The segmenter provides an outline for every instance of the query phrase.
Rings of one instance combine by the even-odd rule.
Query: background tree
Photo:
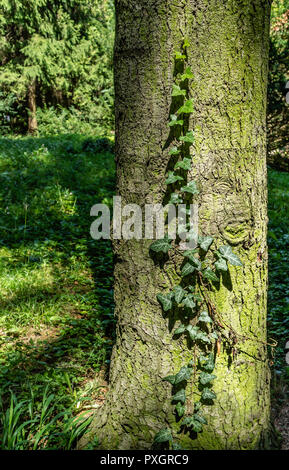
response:
[[[266,211],[266,99],[270,2],[262,0],[190,1],[179,2],[116,0],[117,23],[115,48],[116,148],[118,190],[124,204],[162,202],[166,190],[165,181],[170,162],[168,117],[172,106],[171,95],[175,63],[175,52],[179,50],[184,37],[189,37],[188,60],[195,74],[190,91],[195,103],[195,111],[190,123],[196,139],[193,149],[193,164],[189,175],[199,186],[199,228],[202,235],[213,234],[220,244],[232,245],[243,262],[243,268],[231,268],[229,279],[223,280],[211,294],[226,323],[232,325],[239,334],[249,338],[238,345],[238,353],[232,358],[224,347],[217,359],[215,389],[217,393],[216,405],[207,408],[208,426],[199,435],[177,434],[177,440],[185,449],[250,449],[267,447],[269,443],[269,374],[266,353],[266,294],[267,284]],[[99,439],[101,449],[148,449],[152,444],[155,433],[164,427],[177,428],[171,400],[171,386],[161,379],[176,371],[191,354],[182,340],[174,340],[168,319],[164,315],[156,299],[156,294],[168,292],[179,277],[178,259],[168,258],[165,271],[149,254],[150,240],[115,241],[115,292],[117,327],[117,338],[112,357],[110,376],[110,387],[105,404],[98,410],[91,435]]]
[[[274,2],[272,6],[271,23],[269,73],[268,96],[268,163],[277,169],[289,171],[289,157],[288,153],[289,145],[288,139],[289,131],[289,107],[286,101],[286,84],[289,80],[289,0],[279,0]]]
[[[0,56],[1,70],[0,74],[3,124],[10,123],[21,129],[21,116],[25,115],[24,108],[28,105],[28,132],[34,133],[37,127],[36,107],[58,106],[73,107],[79,110],[79,120],[85,112],[87,120],[101,120],[107,125],[111,123],[112,89],[111,55],[113,40],[113,1],[96,2],[73,0],[60,0],[52,3],[46,0],[38,0],[34,2],[7,0],[0,0]],[[12,116],[18,106],[16,118]]]

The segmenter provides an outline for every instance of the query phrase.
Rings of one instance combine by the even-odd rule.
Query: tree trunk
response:
[[[29,83],[28,88],[28,133],[32,135],[36,133],[37,132],[37,128],[36,107],[36,78]]]
[[[248,449],[263,448],[269,446],[270,424],[269,371],[265,345],[266,333],[267,250],[266,241],[266,96],[270,2],[263,0],[180,0],[173,2],[162,0],[116,0],[117,17],[115,50],[116,150],[118,188],[123,203],[162,203],[166,188],[165,180],[169,159],[167,141],[169,134],[167,124],[170,112],[175,52],[180,49],[183,37],[189,38],[188,58],[195,77],[190,91],[196,106],[189,126],[195,133],[196,140],[193,150],[193,165],[189,177],[196,181],[201,191],[199,199],[199,229],[203,235],[214,235],[221,244],[230,244],[243,262],[243,267],[230,268],[230,280],[214,292],[214,300],[225,321],[231,324],[238,333],[252,338],[243,342],[231,365],[224,350],[217,356],[215,390],[218,396],[213,406],[207,408],[208,425],[193,439],[186,434],[178,434],[178,440],[184,449]],[[177,371],[191,355],[183,341],[173,339],[171,328],[156,299],[157,293],[168,291],[179,279],[179,270],[170,259],[162,270],[149,256],[150,240],[120,240],[115,243],[115,294],[117,325],[117,338],[111,360],[110,385],[105,404],[98,411],[89,438],[96,436],[102,449],[150,449],[156,432],[167,425],[176,430],[176,422],[171,401],[171,385],[161,379]]]

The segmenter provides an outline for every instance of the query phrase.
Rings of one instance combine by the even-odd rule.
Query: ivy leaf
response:
[[[180,150],[175,146],[173,147],[169,150],[169,155],[176,155],[180,154]]]
[[[153,242],[150,246],[150,250],[154,251],[155,252],[161,252],[166,253],[172,248],[171,244],[171,240],[168,239],[168,237],[163,238],[165,239],[159,239]]]
[[[185,39],[182,48],[183,46],[183,50],[184,49],[188,47],[190,47],[191,44],[189,43],[188,39]]]
[[[212,269],[209,267],[207,267],[203,272],[203,276],[207,279],[211,281],[219,281],[219,279]]]
[[[219,258],[215,263],[215,268],[219,271],[225,272],[228,271],[227,261],[223,258]]]
[[[184,404],[186,400],[186,396],[185,389],[183,389],[179,390],[174,396],[173,394],[172,401],[176,402],[180,402]]]
[[[176,375],[175,378],[175,384],[181,383],[181,382],[189,380],[190,377],[192,372],[192,368],[190,368],[183,366],[180,370]]]
[[[184,333],[186,330],[186,329],[185,325],[181,325],[181,326],[177,328],[174,332],[174,335],[176,335]]]
[[[182,136],[178,139],[181,141],[192,144],[195,140],[194,136],[192,131],[188,131],[185,136]]]
[[[192,325],[188,325],[187,329],[186,327],[188,333],[191,340],[194,341],[196,340],[200,331],[198,327],[194,326],[194,328]]]
[[[193,102],[191,100],[187,100],[177,111],[177,114],[183,114],[181,113],[188,114],[189,114],[193,112],[194,110]]]
[[[181,186],[181,191],[184,192],[192,194],[198,194],[199,192],[198,190],[195,182],[191,181],[186,185],[182,187]]]
[[[168,176],[166,180],[165,181],[167,185],[175,183],[176,181],[180,181],[183,180],[183,177],[180,176],[175,174],[174,172],[170,171],[168,174]]]
[[[172,435],[171,430],[167,428],[163,428],[157,433],[154,439],[154,443],[163,443],[167,442],[172,441]]]
[[[186,96],[186,91],[185,89],[181,89],[178,85],[174,84],[173,83],[173,88],[171,96]]]
[[[199,411],[202,405],[200,401],[196,402],[194,404],[194,411]]]
[[[214,391],[208,388],[204,388],[202,392],[201,399],[205,401],[209,400],[213,400],[216,399],[216,395]]]
[[[172,204],[180,204],[184,201],[183,200],[179,195],[179,194],[176,193],[172,193],[170,197],[170,199],[169,203]]]
[[[173,386],[175,383],[175,375],[170,375],[166,377],[161,380],[166,381],[172,384]]]
[[[209,236],[205,236],[207,237],[199,237],[198,242],[199,240],[199,245],[202,250],[206,252],[208,251],[214,240],[214,238]]]
[[[175,299],[178,304],[180,304],[182,300],[186,293],[186,292],[181,286],[177,286],[173,289],[174,297]]]
[[[192,79],[194,76],[190,68],[191,67],[187,67],[185,70],[184,74],[182,74],[180,78],[181,80],[182,81],[183,81],[187,79]]]
[[[163,308],[164,312],[166,312],[172,308],[172,303],[171,299],[166,296],[165,296],[161,294],[157,294],[157,299],[161,304]]]
[[[243,265],[241,261],[237,255],[232,252],[232,248],[230,246],[226,245],[225,246],[221,246],[219,249],[219,251],[224,258],[232,265],[237,266],[241,266]]]
[[[199,378],[200,383],[203,385],[207,385],[211,383],[215,378],[216,380],[216,375],[205,372],[201,372]]]
[[[191,159],[187,158],[184,158],[183,160],[176,163],[174,167],[175,170],[179,168],[183,169],[187,171],[190,170],[191,166]]]
[[[210,337],[214,340],[218,340],[219,338],[216,332],[214,330],[211,334],[210,332]]]
[[[178,402],[175,408],[176,408],[176,411],[179,417],[182,417],[184,415],[185,411],[185,406],[183,405],[179,402]]]
[[[196,339],[202,341],[202,342],[207,344],[211,344],[211,340],[210,338],[205,332],[199,331],[197,335]]]
[[[200,412],[194,414],[194,419],[198,421],[202,424],[208,425],[206,424],[208,424],[207,419],[203,416],[204,415]]]
[[[182,60],[186,59],[186,56],[180,52],[176,52],[175,55],[175,59],[178,60]]]
[[[212,323],[212,320],[207,311],[202,311],[200,314],[198,321],[201,322],[208,323]]]
[[[173,114],[170,116],[171,120],[168,124],[168,126],[172,127],[173,126],[179,125],[183,125],[184,121],[182,120],[178,120],[178,119],[177,115]]]
[[[194,295],[192,294],[190,294],[186,296],[185,300],[183,300],[183,305],[188,308],[193,309],[196,305],[195,301],[194,300]]]
[[[214,369],[215,368],[214,355],[211,353],[208,357],[204,356],[200,356],[199,359],[200,364],[201,368],[208,372],[212,372]]]
[[[191,265],[193,264],[187,263],[186,263],[182,269],[181,274],[182,277],[184,277],[192,273],[196,270],[195,266]]]
[[[187,417],[182,421],[182,425],[186,426],[186,427],[190,428],[195,432],[197,433],[202,431],[202,423],[201,423],[193,417]]]

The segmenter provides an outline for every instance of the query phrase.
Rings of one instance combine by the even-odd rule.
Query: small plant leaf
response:
[[[232,252],[232,248],[230,246],[226,245],[225,246],[221,246],[219,249],[220,254],[221,252],[222,257],[226,259],[231,265],[237,266],[241,266],[243,265],[241,261],[237,255]]]
[[[192,131],[188,131],[184,136],[181,136],[179,140],[184,142],[186,143],[190,143],[190,144],[194,143],[195,139]]]
[[[186,400],[186,396],[185,389],[183,389],[179,390],[174,396],[173,394],[172,401],[176,402],[180,402],[184,404]]]
[[[187,158],[184,158],[183,160],[176,163],[174,167],[175,170],[179,168],[183,169],[187,171],[190,170],[191,166],[191,159]]]
[[[185,411],[185,407],[182,403],[181,405],[181,402],[178,402],[175,408],[177,413],[179,417],[182,417],[184,415]]]
[[[174,84],[173,83],[173,88],[171,96],[186,96],[186,91],[185,89],[181,89],[178,85]]]
[[[204,388],[202,392],[201,399],[205,401],[209,400],[213,400],[216,399],[216,395],[214,391],[208,388]]]
[[[154,251],[155,252],[161,252],[166,253],[172,248],[170,240],[166,237],[163,239],[159,239],[153,242],[150,246],[150,250]]]
[[[171,430],[167,428],[163,428],[156,434],[154,439],[154,443],[163,443],[172,441],[172,435]]]
[[[199,192],[198,190],[195,182],[191,181],[186,185],[182,187],[181,186],[181,191],[184,192],[192,194],[198,194]]]
[[[224,272],[228,271],[228,268],[226,259],[222,258],[219,258],[215,263],[215,268],[219,271]]]
[[[189,263],[186,263],[183,267],[181,272],[181,276],[184,277],[192,273],[196,270],[195,266],[192,265],[192,264],[188,262]]]
[[[212,323],[212,320],[207,311],[202,311],[200,314],[199,318],[198,319],[199,322],[210,323]]]
[[[180,304],[182,300],[186,293],[186,291],[180,286],[176,286],[173,291],[174,292],[174,296],[175,300],[178,304]]]
[[[216,375],[205,372],[201,372],[199,378],[200,383],[203,385],[207,385],[211,383],[215,378],[216,380]]]
[[[196,305],[195,301],[194,296],[193,294],[188,294],[190,295],[187,295],[185,299],[183,301],[183,305],[188,308],[193,309],[194,309]]]
[[[157,297],[157,299],[161,304],[163,308],[164,312],[166,312],[172,308],[172,302],[170,298],[164,295],[160,294],[158,294]]]
[[[199,245],[202,250],[206,252],[208,251],[214,240],[214,238],[209,236],[205,236],[207,237],[199,237]]]
[[[173,147],[169,150],[169,155],[176,155],[180,154],[180,150],[175,146]]]
[[[192,372],[192,368],[186,367],[185,366],[180,369],[180,371],[176,374],[175,379],[175,384],[181,383],[181,382],[189,380],[190,377]]]
[[[219,281],[219,279],[213,270],[209,267],[207,267],[203,272],[203,277],[211,281]]]
[[[183,179],[184,178],[180,176],[175,174],[174,172],[170,171],[168,174],[168,176],[165,182],[166,182],[167,185],[172,184],[178,181],[182,181]]]
[[[193,112],[194,110],[193,102],[191,100],[187,100],[177,111],[177,114],[189,114]]]

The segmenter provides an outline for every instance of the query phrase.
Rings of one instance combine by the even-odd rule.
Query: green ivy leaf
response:
[[[168,176],[166,180],[165,181],[167,185],[175,183],[176,181],[180,181],[183,180],[183,177],[180,176],[175,174],[174,172],[170,171],[168,174]]]
[[[182,120],[178,120],[178,119],[177,115],[172,114],[171,117],[170,115],[171,120],[168,124],[168,126],[173,127],[171,126],[181,125],[181,127],[184,123],[184,121]]]
[[[186,326],[184,325],[179,326],[174,332],[174,335],[176,335],[184,333],[186,330]]]
[[[221,246],[219,249],[219,251],[224,258],[232,265],[237,266],[241,266],[243,265],[241,261],[237,255],[232,252],[232,248],[230,246],[226,245],[225,246]]]
[[[199,328],[195,326],[193,327],[192,325],[188,325],[187,328],[186,328],[190,338],[193,341],[195,341],[198,337],[200,330]]]
[[[191,166],[191,159],[187,158],[184,158],[183,160],[176,163],[174,167],[175,170],[179,168],[183,169],[187,171],[190,170]]]
[[[212,320],[207,311],[202,311],[200,314],[198,321],[201,322],[208,323],[212,323]]]
[[[181,191],[184,192],[192,194],[198,194],[199,192],[198,190],[195,182],[191,181],[186,185],[182,187],[181,186]]]
[[[216,380],[216,375],[205,372],[201,372],[199,378],[200,383],[203,385],[207,385],[211,383],[215,378]]]
[[[186,293],[186,291],[180,286],[176,286],[173,290],[175,301],[179,304],[180,304],[182,300]]]
[[[196,402],[194,404],[194,411],[197,411],[195,412],[199,411],[202,405],[200,401]]]
[[[171,243],[171,241],[166,237],[163,239],[159,239],[153,242],[150,246],[150,250],[154,251],[155,252],[161,252],[166,253],[172,248]]]
[[[195,266],[194,266],[188,262],[189,263],[186,263],[183,267],[181,272],[181,276],[184,277],[192,273],[196,270]]]
[[[202,342],[207,344],[211,344],[211,340],[209,336],[204,332],[200,331],[197,335],[196,339],[202,341]]]
[[[207,267],[203,272],[203,277],[211,281],[219,281],[219,279],[212,269],[209,267]]]
[[[157,433],[154,439],[154,443],[163,443],[172,441],[172,435],[171,430],[167,428],[163,428]]]
[[[207,425],[208,423],[206,418],[205,418],[201,412],[199,412],[194,414],[194,418],[195,420],[201,422],[199,423]]]
[[[212,400],[216,399],[216,395],[214,391],[208,388],[204,388],[202,392],[201,398],[203,401]]]
[[[184,201],[183,200],[179,195],[180,194],[175,193],[172,193],[170,197],[169,205],[170,204],[180,204]]]
[[[185,389],[183,389],[179,390],[174,396],[173,394],[172,401],[176,402],[180,402],[184,404],[186,400],[186,396]]]
[[[171,96],[175,97],[176,96],[186,96],[186,91],[185,89],[181,89],[178,85],[174,84],[173,83],[173,88]]]
[[[177,114],[189,114],[193,112],[194,110],[193,102],[191,100],[187,100],[177,111]]]
[[[223,258],[219,258],[215,263],[215,268],[219,271],[225,272],[228,271],[227,261]]]
[[[186,136],[182,136],[178,139],[181,141],[192,144],[193,142],[194,144],[195,139],[192,131],[188,131],[185,135]]]
[[[169,155],[176,155],[180,154],[180,150],[175,146],[173,147],[169,150]]]
[[[180,371],[176,374],[175,379],[175,384],[181,383],[181,382],[189,380],[190,377],[192,372],[192,368],[186,367],[185,366],[180,369]]]
[[[178,402],[175,408],[176,408],[176,411],[179,417],[182,417],[184,415],[185,411],[185,406],[183,405],[179,402]]]
[[[172,302],[170,298],[166,296],[161,294],[157,294],[157,299],[161,304],[163,308],[164,312],[166,312],[172,308]]]
[[[186,56],[180,52],[176,52],[175,55],[175,59],[178,60],[182,60],[186,59]]]
[[[193,417],[187,417],[183,419],[182,424],[183,425],[187,427],[192,429],[193,431],[197,433],[202,431],[202,423],[201,423]]]
[[[191,79],[195,77],[194,76],[192,72],[190,67],[188,67],[184,70],[186,71],[181,75],[180,79],[182,80],[180,81],[183,81],[187,79]]]
[[[199,359],[200,364],[201,368],[208,372],[212,372],[213,371],[215,367],[214,356],[211,352],[208,357],[206,356],[200,356]]]
[[[196,305],[194,298],[194,295],[192,294],[188,294],[190,295],[187,295],[185,299],[183,301],[183,305],[188,308],[193,309]]]
[[[161,380],[166,381],[172,384],[173,386],[175,383],[175,375],[170,375],[166,377]]]
[[[183,50],[184,49],[188,47],[190,47],[191,44],[190,43],[188,40],[189,39],[185,39],[182,48],[183,46]]]
[[[198,242],[199,240],[199,245],[202,250],[206,252],[208,251],[214,240],[214,238],[209,236],[204,236],[206,237],[199,237]]]

